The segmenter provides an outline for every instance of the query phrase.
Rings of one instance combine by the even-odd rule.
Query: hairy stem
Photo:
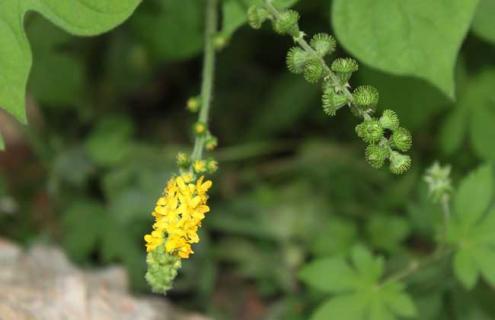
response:
[[[201,108],[199,114],[198,121],[208,124],[209,114],[214,84],[215,62],[215,55],[214,38],[217,32],[218,27],[217,23],[218,19],[218,0],[206,0],[206,14],[205,18],[204,49],[202,77],[201,94]],[[194,161],[202,158],[205,140],[205,137],[196,137],[191,158]]]
[[[293,37],[294,41],[304,50],[308,53],[312,55],[315,59],[319,60],[325,71],[329,80],[330,80],[332,85],[337,92],[342,92],[347,98],[349,102],[349,107],[356,111],[365,119],[370,119],[370,116],[355,105],[354,98],[352,94],[349,89],[350,86],[348,84],[344,85],[340,82],[338,77],[329,67],[323,57],[320,56],[309,44],[304,38],[305,32],[300,32],[298,37]],[[268,10],[277,20],[280,16],[280,11],[273,5],[271,0],[264,0],[265,5]]]

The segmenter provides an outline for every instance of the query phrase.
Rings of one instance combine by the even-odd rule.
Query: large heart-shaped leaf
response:
[[[363,62],[381,70],[398,75],[416,76],[427,80],[436,86],[449,96],[454,98],[454,69],[459,49],[469,27],[477,6],[478,0],[442,0],[436,1],[424,0],[334,0],[332,10],[332,21],[337,36],[344,47]]]
[[[36,11],[60,27],[73,34],[86,36],[99,34],[113,28],[125,20],[134,10],[141,0],[1,0],[0,5],[0,105],[22,122],[27,122],[24,108],[25,102],[25,89],[32,61],[31,51],[23,26],[25,14],[29,11]]]

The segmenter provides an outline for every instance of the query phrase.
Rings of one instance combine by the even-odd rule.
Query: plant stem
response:
[[[337,92],[342,92],[347,98],[349,107],[356,111],[366,120],[371,119],[367,112],[363,111],[355,105],[354,98],[352,94],[349,89],[349,84],[342,84],[338,77],[328,66],[324,58],[319,55],[309,44],[304,38],[305,32],[299,32],[299,37],[293,37],[294,41],[304,50],[308,53],[312,55],[315,59],[319,60],[325,71],[333,86]],[[280,16],[280,12],[271,2],[271,0],[264,0],[265,5],[268,10],[277,20]]]
[[[201,96],[201,108],[199,114],[198,121],[207,124],[208,120],[214,84],[215,62],[215,55],[214,38],[217,32],[218,27],[217,23],[218,19],[217,13],[218,9],[218,0],[206,0],[205,30],[204,35],[204,50],[202,75]],[[205,140],[205,137],[196,137],[191,158],[194,161],[202,158]]]

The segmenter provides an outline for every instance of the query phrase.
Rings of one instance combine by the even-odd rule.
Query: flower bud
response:
[[[207,132],[207,126],[204,122],[198,121],[193,126],[193,131],[196,137],[204,136]]]
[[[302,73],[304,71],[304,67],[306,64],[310,59],[309,54],[301,48],[299,47],[293,47],[288,51],[286,59],[287,66],[289,70],[293,73],[298,74]]]
[[[218,162],[216,160],[212,159],[208,159],[206,163],[206,167],[209,174],[211,174],[215,173],[218,169]]]
[[[336,40],[331,35],[324,33],[318,33],[320,34],[315,34],[312,38],[310,42],[311,47],[317,52],[319,56],[323,57],[328,54],[330,54],[334,52],[336,47]]]
[[[308,61],[304,67],[304,69],[303,74],[305,79],[310,83],[316,83],[323,77],[324,71],[321,61],[317,60],[318,59],[314,59],[309,61]]]
[[[350,58],[338,58],[333,61],[333,62],[331,66],[331,70],[334,71],[341,80],[342,83],[344,84],[348,82],[352,74],[352,73],[357,71],[359,67],[358,64],[354,59]]]
[[[397,128],[393,133],[391,138],[392,144],[392,146],[398,150],[405,152],[409,150],[412,144],[412,137],[410,133],[407,129],[403,128]]]
[[[299,35],[299,29],[298,22],[300,17],[298,12],[291,10],[287,10],[281,13],[274,21],[273,27],[276,32],[280,34],[287,34],[296,37]]]
[[[201,105],[198,97],[190,97],[187,101],[186,106],[187,110],[188,110],[193,113],[195,113],[199,111]]]
[[[372,145],[367,146],[365,156],[366,154],[366,159],[372,167],[377,168],[381,168],[383,165],[385,161],[389,156],[390,152],[388,146],[384,145],[372,144]]]
[[[197,174],[201,174],[207,172],[206,161],[202,160],[197,160],[193,162],[192,167],[195,173]]]
[[[216,137],[210,135],[206,140],[205,142],[205,146],[206,150],[211,151],[212,151],[217,147],[218,143],[218,141]]]
[[[253,29],[260,29],[263,23],[269,18],[269,14],[267,10],[264,8],[254,5],[249,8],[247,13],[248,23]]]
[[[394,151],[392,151],[390,155],[390,171],[395,174],[402,174],[409,170],[409,169],[411,165],[411,160],[410,156],[401,154],[401,153]]]
[[[380,119],[380,123],[384,129],[388,129],[393,131],[397,129],[399,126],[399,119],[397,115],[394,111],[388,109],[383,112],[383,113]]]
[[[344,94],[336,92],[333,87],[327,86],[324,90],[322,97],[322,103],[323,109],[326,114],[330,116],[334,116],[337,110],[343,106],[348,103],[348,99]]]
[[[355,89],[353,93],[354,99],[355,104],[363,110],[370,110],[368,109],[374,110],[377,104],[379,99],[379,94],[378,90],[374,87],[367,85],[363,86],[360,86]]]
[[[190,166],[191,162],[190,158],[189,157],[186,153],[180,152],[179,152],[176,157],[177,166],[182,169],[186,169]]]
[[[383,129],[378,121],[374,119],[370,120],[365,120],[360,124],[356,126],[356,133],[361,139],[367,143],[377,143],[382,139],[383,135]]]

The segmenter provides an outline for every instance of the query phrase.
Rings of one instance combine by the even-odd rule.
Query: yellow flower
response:
[[[207,192],[212,187],[212,182],[208,180],[205,181],[203,176],[194,181],[192,174],[188,173],[170,179],[165,188],[163,194],[158,200],[155,208],[152,214],[155,218],[152,232],[144,236],[147,251],[149,252],[154,250],[164,242],[164,251],[183,259],[188,258],[193,252],[190,244],[199,243],[198,230],[205,215],[210,209],[207,204],[208,197]]]
[[[207,170],[206,163],[204,160],[195,160],[193,164],[193,170],[197,173],[203,173]]]

